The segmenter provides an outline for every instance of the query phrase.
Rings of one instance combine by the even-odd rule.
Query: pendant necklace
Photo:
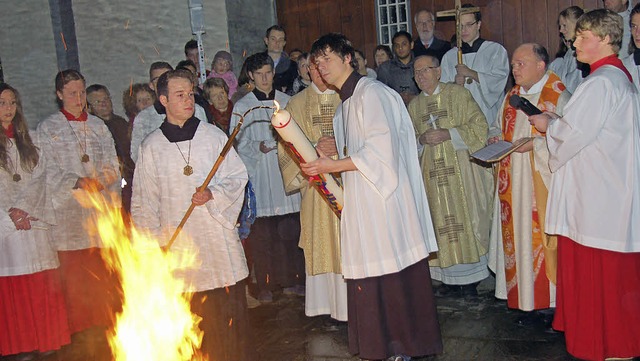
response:
[[[15,147],[15,151],[16,155],[15,160],[16,158],[16,163],[14,163],[11,159],[10,161],[12,162],[14,170],[12,178],[14,182],[18,182],[22,179],[20,174],[18,174],[17,170],[18,166],[17,164],[19,160],[18,154],[18,150],[16,145],[9,138],[10,145],[11,147]]]
[[[189,145],[188,154],[187,158],[185,158],[183,153],[177,143],[178,142],[174,143],[178,149],[182,157],[186,164],[186,165],[183,169],[183,173],[185,176],[189,176],[193,174],[193,167],[189,166],[190,160],[191,144],[191,140],[189,140]]]
[[[81,149],[83,153],[80,159],[82,163],[87,163],[90,161],[90,157],[87,153],[87,132],[86,121],[81,123],[83,123],[84,131],[84,147],[79,138],[69,121],[67,123],[71,129],[77,141],[77,142]]]

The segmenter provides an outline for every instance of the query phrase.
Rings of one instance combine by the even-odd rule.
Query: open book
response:
[[[522,138],[512,143],[505,141],[501,140],[495,143],[489,145],[477,151],[470,155],[471,157],[479,160],[483,162],[490,163],[498,162],[534,138],[529,137],[527,138]]]

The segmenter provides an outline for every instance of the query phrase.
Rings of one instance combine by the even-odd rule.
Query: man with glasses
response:
[[[107,87],[100,84],[93,84],[86,89],[86,94],[89,113],[99,117],[105,124],[109,130],[114,140],[116,153],[119,161],[121,175],[126,184],[122,187],[122,205],[127,214],[130,210],[131,190],[131,182],[135,165],[130,155],[130,150],[131,142],[129,134],[129,123],[122,117],[114,114],[112,101]]]
[[[429,262],[432,278],[444,283],[436,292],[436,296],[455,296],[472,297],[477,295],[476,287],[479,282],[489,276],[487,265],[488,244],[492,210],[493,180],[491,170],[470,161],[469,155],[485,145],[488,126],[484,116],[470,92],[462,86],[440,82],[441,70],[439,62],[435,56],[419,56],[414,63],[415,80],[422,91],[409,105],[408,110],[415,128],[423,177],[438,245],[438,252]]]
[[[434,33],[435,27],[435,19],[434,14],[426,10],[420,10],[414,17],[414,24],[419,36],[414,41],[413,53],[415,58],[421,55],[434,55],[440,62],[444,55],[451,47],[450,43],[435,37]]]
[[[540,109],[560,114],[571,96],[558,76],[548,69],[549,56],[545,48],[538,44],[528,43],[520,46],[514,51],[511,62],[515,85],[507,94],[500,109],[497,126],[502,129],[502,138],[512,143],[523,138],[533,138],[499,163],[498,190],[494,213],[491,248],[490,266],[496,275],[496,298],[507,300],[507,307],[528,312],[516,321],[521,326],[531,326],[544,322],[549,329],[556,298],[556,272],[557,266],[556,237],[547,235],[544,222],[551,174],[549,167],[549,152],[544,134],[537,131],[529,123],[527,114],[513,107],[508,100],[515,94],[526,99]],[[510,216],[501,217],[502,213]]]
[[[504,96],[504,90],[509,74],[509,61],[506,49],[498,43],[480,38],[480,29],[482,24],[480,12],[460,15],[463,60],[462,64],[458,64],[457,56],[458,48],[453,48],[446,53],[442,60],[442,82],[452,82],[463,86],[469,90],[480,107],[488,123],[493,123],[496,118],[500,103]],[[499,135],[499,130],[490,131],[490,136]],[[466,3],[462,8],[471,8],[476,6]]]
[[[340,256],[340,219],[336,216],[323,198],[309,183],[296,162],[292,161],[290,154],[285,149],[285,144],[279,142],[278,156],[286,191],[290,192],[299,190],[302,196],[301,213],[301,234],[299,244],[304,251],[306,267],[306,277],[305,314],[309,317],[327,313],[334,319],[347,322],[347,287],[341,273]],[[286,107],[309,140],[315,144],[325,155],[338,158],[333,129],[333,119],[336,109],[341,102],[338,93],[322,79],[313,58],[307,54],[309,66],[310,86],[291,98]]]

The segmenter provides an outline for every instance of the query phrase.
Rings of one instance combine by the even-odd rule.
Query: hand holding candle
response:
[[[279,109],[279,105],[276,101],[276,109],[271,120],[272,124],[286,145],[291,151],[295,157],[298,164],[310,162],[319,158],[314,147],[287,110]],[[311,177],[311,183],[320,193],[330,206],[339,218],[342,209],[343,199],[342,189],[332,174],[320,174],[315,176]]]

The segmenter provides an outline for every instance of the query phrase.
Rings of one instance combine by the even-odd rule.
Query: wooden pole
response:
[[[209,173],[201,186],[196,190],[199,192],[203,191],[207,188],[218,169],[233,145],[233,142],[240,130],[245,118],[251,111],[262,108],[266,108],[270,109],[275,107],[271,106],[257,106],[248,110],[243,114],[234,113],[232,114],[240,116],[240,120],[229,137],[221,152]],[[172,236],[167,245],[164,248],[167,252],[173,244],[195,208],[195,204],[192,202]]]

